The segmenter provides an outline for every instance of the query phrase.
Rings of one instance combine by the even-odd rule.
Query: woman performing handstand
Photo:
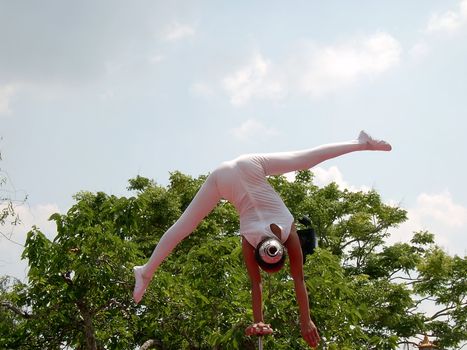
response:
[[[279,196],[267,181],[267,176],[278,175],[294,171],[308,169],[326,160],[352,152],[369,150],[380,151],[391,151],[391,145],[384,141],[374,139],[362,130],[356,140],[340,143],[324,145],[313,149],[291,152],[243,155],[231,161],[224,162],[210,174],[190,204],[178,220],[164,233],[146,264],[134,267],[135,283],[133,295],[135,302],[140,302],[151,279],[161,263],[183,239],[193,232],[203,218],[209,214],[221,199],[226,199],[234,205],[240,217],[240,234],[242,238],[242,249],[252,288],[252,303],[254,322],[245,332],[249,335],[260,335],[272,333],[272,329],[263,322],[261,282],[260,268],[270,273],[277,271],[282,267],[286,249],[290,260],[290,268],[299,309],[302,336],[311,347],[316,347],[320,339],[317,329],[310,317],[308,296],[304,280],[302,248],[292,216]]]

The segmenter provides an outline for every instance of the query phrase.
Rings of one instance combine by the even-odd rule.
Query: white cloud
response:
[[[346,189],[353,192],[364,191],[362,192],[367,192],[371,190],[371,188],[367,186],[363,185],[357,186],[351,185],[346,181],[344,179],[343,175],[337,166],[332,166],[327,169],[320,167],[316,167],[312,169],[315,176],[315,183],[319,186],[325,186],[333,182],[334,182],[342,189]]]
[[[424,32],[431,35],[436,34],[454,35],[467,26],[467,0],[463,0],[458,3],[458,8],[454,10],[448,10],[444,12],[433,13],[425,25]],[[416,43],[409,51],[409,57],[416,62],[428,55],[432,49],[426,36],[425,38]]]
[[[243,140],[262,138],[262,139],[275,136],[279,134],[276,129],[267,127],[260,122],[253,119],[249,119],[237,128],[232,129],[231,132],[236,139]]]
[[[346,189],[353,192],[364,191],[362,192],[367,192],[372,189],[368,186],[363,185],[359,186],[350,185],[347,181],[345,181],[342,173],[337,166],[332,166],[326,169],[322,167],[315,167],[311,169],[314,175],[314,184],[320,187],[326,186],[334,182],[338,185],[341,190]],[[295,181],[295,172],[291,172],[291,173],[284,174],[289,181]]]
[[[274,77],[275,73],[271,62],[263,57],[260,53],[255,53],[248,64],[231,74],[227,75],[223,80],[223,86],[230,96],[231,103],[238,106],[243,105],[253,98],[268,99],[279,99],[283,97],[284,93],[283,87],[279,79]]]
[[[462,2],[461,0],[460,7],[460,14],[462,17],[462,18],[466,19],[467,17],[467,0],[463,0]]]
[[[343,175],[337,166],[332,166],[327,169],[320,167],[313,168],[312,170],[315,176],[315,183],[320,186],[325,186],[333,182],[334,182],[338,185],[340,189],[346,189],[352,192],[358,192],[360,191],[365,192],[369,192],[371,189],[371,187],[364,185],[357,186],[349,184],[348,182],[344,180],[344,176]]]
[[[10,114],[11,112],[10,105],[10,101],[13,96],[16,92],[17,91],[17,87],[13,85],[6,85],[4,86],[0,86],[0,115],[3,114]]]
[[[165,40],[170,41],[176,41],[190,37],[194,36],[195,35],[195,31],[194,27],[191,26],[186,24],[182,24],[177,22],[173,22],[167,29],[164,36]]]
[[[434,13],[429,20],[426,27],[426,31],[429,33],[445,33],[452,34],[458,31],[466,25],[467,21],[467,0],[464,0],[459,3],[459,7],[456,11],[450,10],[443,13]]]
[[[463,23],[462,18],[458,12],[448,11],[442,14],[434,14],[430,19],[427,25],[427,32],[446,32],[451,33],[456,31],[461,28]]]
[[[307,44],[302,46],[290,54],[282,64],[274,64],[260,53],[255,53],[249,63],[228,75],[222,80],[223,86],[230,97],[231,103],[237,106],[243,105],[254,99],[280,100],[290,93],[309,95],[315,99],[354,85],[364,79],[369,79],[377,77],[398,64],[400,60],[402,50],[399,42],[389,34],[380,32],[363,38],[352,39],[340,44],[324,46],[311,46]]]
[[[34,225],[38,227],[48,238],[52,239],[56,234],[56,230],[55,223],[48,220],[53,213],[59,212],[59,208],[54,204],[43,204],[30,207],[26,205],[16,207],[15,209],[21,220],[21,224],[16,226],[6,226],[1,227],[2,233],[10,237],[10,239],[18,244],[11,242],[1,235],[0,240],[0,275],[9,275],[24,280],[26,276],[27,262],[21,260],[21,255],[23,251],[27,232],[29,232]]]
[[[467,226],[467,208],[453,202],[452,195],[447,191],[437,194],[431,194],[421,193],[417,199],[417,207],[416,214],[422,222],[426,218],[434,220],[448,227],[462,227]]]
[[[398,230],[394,231],[390,241],[409,241],[412,237],[414,231],[427,230],[435,234],[435,242],[454,254],[465,254],[467,247],[465,243],[465,230],[467,227],[467,208],[459,204],[455,203],[450,192],[446,191],[433,194],[422,193],[418,196],[414,206],[407,209],[408,215],[408,219]]]
[[[314,97],[319,97],[353,85],[363,79],[376,77],[393,67],[399,63],[402,50],[399,42],[393,37],[386,33],[378,33],[367,37],[351,40],[345,43],[316,48],[310,52],[309,57],[299,58],[295,61],[302,61],[303,65],[298,67],[299,81],[299,90]]]

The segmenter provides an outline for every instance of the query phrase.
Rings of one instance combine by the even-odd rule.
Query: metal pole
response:
[[[259,336],[258,337],[258,350],[263,350],[263,340],[261,335]]]

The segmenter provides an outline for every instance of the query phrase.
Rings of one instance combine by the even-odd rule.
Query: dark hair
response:
[[[284,265],[287,255],[285,246],[276,238],[269,237],[262,240],[258,245],[255,250],[255,258],[258,264],[265,272],[272,273],[278,272]]]
[[[312,226],[311,220],[308,217],[304,216],[298,220],[301,224],[305,226],[305,228],[297,231],[299,238],[302,251],[303,259],[303,263],[306,263],[306,255],[312,255],[318,246],[318,237]]]

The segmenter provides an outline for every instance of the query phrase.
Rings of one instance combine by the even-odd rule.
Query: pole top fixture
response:
[[[435,345],[429,340],[427,335],[425,333],[423,341],[418,345],[418,347],[419,349],[432,350],[437,348],[437,346]]]

